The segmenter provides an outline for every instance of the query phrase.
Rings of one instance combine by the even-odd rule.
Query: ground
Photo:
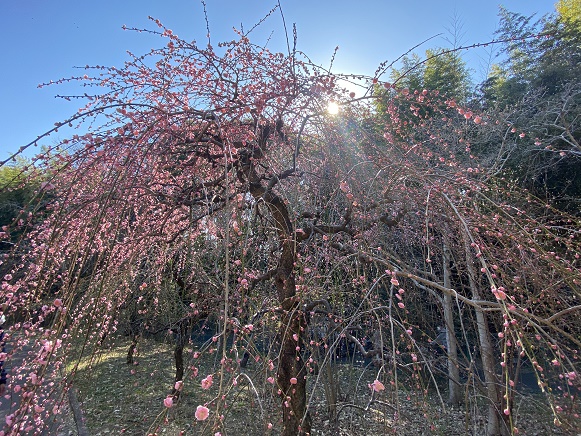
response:
[[[181,396],[175,405],[168,409],[162,403],[173,387],[173,351],[170,345],[151,340],[142,342],[134,365],[126,365],[126,355],[129,343],[125,341],[119,342],[105,352],[90,367],[85,360],[80,366],[75,383],[88,432],[94,436],[115,434],[140,435],[156,433],[162,435],[213,435],[217,430],[213,402],[218,391],[219,375],[215,374],[213,387],[207,390],[201,388],[201,379],[214,371],[220,360],[216,354],[203,357],[188,364],[195,364],[199,371],[196,377],[188,370]],[[402,386],[399,390],[399,411],[393,394],[387,389],[373,397],[379,401],[370,405],[371,394],[368,384],[375,378],[376,370],[342,364],[337,367],[343,399],[352,406],[341,409],[339,417],[340,435],[442,435],[446,436],[484,434],[485,415],[484,408],[476,405],[477,401],[471,401],[469,406],[453,408],[440,404],[437,394],[429,392],[428,396],[419,398],[412,392],[404,392]],[[261,386],[250,385],[246,377],[240,376],[237,385],[227,392],[227,408],[224,412],[223,428],[219,428],[223,435],[278,435],[280,427],[278,401],[268,394],[275,388],[265,381]],[[550,410],[536,393],[518,398],[516,405],[516,425],[522,435],[576,435],[581,433],[574,428],[558,428],[553,425]],[[323,386],[319,382],[312,399],[313,435],[331,435]],[[194,416],[197,406],[207,402],[211,411],[209,419],[200,423]],[[260,365],[250,365],[247,370],[254,383],[267,377],[254,371]],[[224,386],[229,385],[232,374],[228,374],[228,380],[224,380]],[[273,424],[272,430],[266,429],[269,422]]]

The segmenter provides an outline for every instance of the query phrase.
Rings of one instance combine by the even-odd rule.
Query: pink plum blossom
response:
[[[206,390],[210,388],[212,386],[213,382],[213,377],[212,375],[208,375],[207,377],[202,380],[201,384],[203,389]]]
[[[206,406],[198,405],[195,414],[196,420],[203,421],[207,419],[209,415],[209,410]]]
[[[369,386],[372,390],[376,392],[380,392],[384,390],[385,388],[384,384],[378,380],[376,379],[373,383],[369,384]]]

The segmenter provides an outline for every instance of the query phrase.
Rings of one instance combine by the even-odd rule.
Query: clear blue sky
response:
[[[0,37],[2,65],[0,72],[0,160],[68,116],[76,112],[80,102],[68,102],[53,98],[56,93],[67,93],[67,88],[56,86],[38,89],[37,84],[81,73],[74,66],[94,65],[121,66],[126,58],[126,49],[138,54],[162,45],[162,41],[146,35],[121,30],[122,26],[155,28],[146,18],[150,15],[161,20],[167,27],[186,40],[205,41],[206,28],[200,0],[102,0],[89,2],[80,0],[0,0]],[[298,48],[307,53],[317,64],[328,65],[335,47],[340,46],[335,63],[335,72],[362,74],[372,74],[381,61],[394,59],[425,39],[446,31],[456,15],[463,26],[463,43],[489,41],[498,23],[498,3],[494,1],[436,0],[280,0],[292,39],[292,23],[296,23],[298,34]],[[232,27],[248,29],[262,18],[276,4],[276,0],[206,0],[213,43],[234,38]],[[271,50],[284,51],[286,46],[281,18],[277,11],[254,33],[253,42],[263,45],[272,32]],[[554,10],[554,0],[504,0],[503,5],[510,10],[527,15],[537,12],[539,16]],[[465,58],[477,76],[483,72],[480,59],[488,57],[484,50],[475,50],[466,54]],[[442,37],[437,37],[423,48],[449,45]]]

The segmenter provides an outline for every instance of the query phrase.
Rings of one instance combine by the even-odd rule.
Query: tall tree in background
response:
[[[570,29],[576,32],[581,32],[581,2],[578,0],[559,0],[556,5],[556,10],[559,15],[559,19]]]
[[[514,142],[501,138],[504,134],[500,131],[495,143],[502,144],[500,150],[493,146],[490,150],[497,150],[503,159],[503,167],[517,177],[521,184],[559,207],[575,213],[579,210],[579,198],[581,191],[581,182],[579,168],[581,155],[579,118],[581,81],[581,26],[575,12],[579,7],[579,1],[557,3],[557,14],[533,21],[533,17],[527,17],[501,9],[500,39],[508,41],[503,48],[507,60],[493,69],[490,77],[482,86],[483,103],[493,117],[502,118],[510,125],[507,131],[515,129],[525,131],[527,135]]]
[[[461,59],[460,54],[456,51],[439,50],[427,50],[423,82],[424,88],[431,90],[438,90],[444,95],[450,98],[454,98],[461,102],[466,102],[470,94],[470,77],[465,62]]]
[[[458,52],[453,50],[436,49],[425,51],[425,61],[415,54],[403,58],[401,67],[392,71],[391,78],[399,87],[406,88],[412,91],[437,90],[448,98],[453,98],[461,102],[466,102],[470,91],[470,76],[465,63],[461,58]]]
[[[506,59],[502,65],[502,70],[492,73],[491,79],[504,76],[525,86],[520,86],[521,94],[504,96],[498,91],[505,100],[515,102],[526,92],[541,89],[546,93],[553,94],[560,92],[567,83],[578,80],[580,73],[581,50],[579,45],[581,38],[579,18],[574,19],[574,7],[576,2],[562,2],[557,5],[558,11],[562,11],[565,15],[558,14],[551,16],[546,16],[534,22],[534,16],[528,17],[501,8],[500,13],[499,39],[508,41],[502,51],[506,54]]]

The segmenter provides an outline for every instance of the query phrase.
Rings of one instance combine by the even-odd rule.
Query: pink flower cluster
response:
[[[212,386],[213,382],[213,377],[212,375],[208,375],[207,377],[202,380],[201,385],[204,390],[206,390],[210,388]]]

